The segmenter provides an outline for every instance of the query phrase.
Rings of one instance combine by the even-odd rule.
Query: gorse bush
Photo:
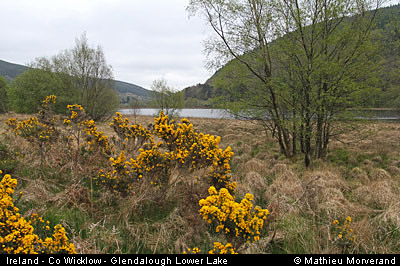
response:
[[[170,181],[172,170],[177,169],[187,170],[192,173],[200,169],[210,168],[207,175],[209,184],[219,188],[226,188],[233,193],[237,184],[231,181],[231,172],[229,161],[233,155],[230,146],[224,151],[217,146],[221,138],[197,132],[191,123],[186,119],[182,119],[181,123],[176,124],[161,112],[158,118],[153,119],[155,123],[152,130],[146,129],[141,125],[129,125],[129,118],[123,118],[120,113],[116,113],[110,126],[113,128],[119,139],[120,152],[118,156],[114,157],[110,157],[110,170],[101,169],[97,178],[98,184],[102,184],[110,188],[114,191],[126,194],[131,189],[135,187],[134,183],[141,180],[147,180],[153,185],[163,187]],[[134,158],[127,158],[127,154],[136,157]]]
[[[49,149],[48,143],[54,142],[57,138],[58,132],[55,127],[56,120],[54,115],[51,109],[51,105],[56,103],[56,96],[50,94],[42,103],[40,109],[37,115],[26,120],[19,122],[13,118],[5,122],[15,134],[22,137],[32,144],[37,146],[39,149],[41,159],[41,163],[45,154]]]
[[[357,237],[353,229],[351,224],[352,220],[350,216],[348,216],[345,220],[341,222],[337,219],[332,222],[332,227],[331,229],[334,237],[332,241],[336,245],[345,253],[346,253],[352,249],[356,244]]]
[[[21,122],[11,118],[6,122],[11,132],[37,145],[42,155],[53,146],[49,144],[57,141],[63,143],[59,163],[70,160],[75,183],[85,170],[80,161],[90,161],[97,166],[88,170],[99,190],[112,192],[115,197],[126,198],[136,194],[138,188],[145,184],[147,190],[154,190],[158,200],[165,199],[167,192],[179,182],[195,185],[200,181],[199,188],[209,187],[209,196],[193,203],[200,209],[199,213],[203,219],[214,226],[214,233],[223,233],[222,238],[229,241],[226,245],[214,241],[214,248],[209,252],[218,254],[232,253],[244,243],[258,241],[269,212],[257,206],[253,207],[253,195],[248,194],[238,203],[235,198],[237,185],[232,179],[230,161],[233,155],[232,148],[220,149],[221,137],[200,133],[188,119],[182,119],[178,124],[162,112],[154,120],[154,124],[144,127],[139,124],[131,124],[129,119],[117,112],[109,125],[114,131],[114,136],[108,138],[103,131],[99,131],[95,122],[89,119],[81,105],[67,105],[67,115],[57,120],[51,111],[51,106],[56,100],[56,96],[49,96],[43,101],[41,109],[37,115]],[[53,252],[74,251],[64,247],[67,242],[64,228],[56,226],[52,242],[47,238],[43,241],[37,240],[46,247],[45,252]],[[49,229],[48,224],[36,226],[46,233]],[[16,243],[16,248],[33,245],[29,243]],[[195,247],[189,252],[194,253],[201,251]],[[28,252],[38,252],[38,248],[34,248]]]
[[[296,157],[289,161],[280,156],[279,146],[255,138],[261,129],[250,121],[230,120],[181,119],[174,121],[163,113],[154,118],[140,116],[134,124],[132,118],[117,113],[106,123],[92,121],[82,105],[64,105],[65,115],[52,115],[55,97],[49,97],[37,108],[43,111],[31,116],[0,117],[10,125],[0,125],[0,145],[0,167],[6,175],[1,175],[0,220],[0,253],[72,253],[72,242],[77,253],[127,253],[131,254],[176,253],[212,253],[216,254],[255,253],[313,254],[318,253],[399,253],[399,244],[399,148],[398,140],[400,126],[394,123],[369,126],[368,130],[376,130],[378,134],[371,140],[353,144],[339,144],[328,154],[329,158],[345,148],[351,153],[352,168],[345,160],[317,162],[312,169],[304,169],[302,158]],[[39,164],[39,154],[43,156],[43,163]],[[24,197],[19,196],[19,190],[24,190]]]
[[[99,150],[107,154],[111,154],[113,150],[113,146],[109,142],[108,137],[104,135],[104,132],[98,131],[94,120],[88,118],[84,109],[81,105],[76,104],[74,105],[69,105],[67,106],[69,117],[64,119],[63,123],[68,129],[72,136],[74,136],[77,143],[80,143],[80,136],[84,135],[83,139],[86,143],[89,150],[93,152]]]
[[[7,174],[2,177],[0,185],[0,254],[32,254],[45,253],[52,254],[54,253],[75,254],[75,248],[73,244],[69,243],[65,229],[60,225],[56,225],[52,236],[50,231],[49,222],[44,222],[44,220],[36,214],[32,215],[30,220],[26,220],[19,212],[19,210],[14,204],[13,196],[18,181]],[[37,235],[38,227],[35,228],[31,225],[34,224],[42,223],[42,235],[44,235],[44,239]],[[0,169],[0,179],[2,172]]]
[[[222,243],[218,242],[214,242],[213,245],[213,249],[209,251],[208,250],[208,254],[238,254],[233,247],[231,243],[224,245]],[[183,254],[197,254],[201,253],[201,250],[199,248],[195,247],[196,248],[190,248],[183,252]]]
[[[229,240],[241,243],[258,241],[260,238],[260,234],[269,213],[268,209],[263,209],[258,206],[253,208],[253,195],[247,193],[240,203],[236,202],[232,195],[228,191],[227,189],[223,188],[218,192],[214,187],[210,187],[209,192],[210,196],[205,199],[200,200],[199,204],[201,208],[199,212],[202,216],[209,224],[214,223],[216,224],[216,232],[222,232],[226,234]]]

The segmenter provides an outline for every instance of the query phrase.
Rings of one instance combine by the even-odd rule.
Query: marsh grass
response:
[[[400,233],[400,124],[375,122],[362,125],[364,134],[357,140],[351,138],[355,135],[348,132],[338,141],[333,141],[326,161],[316,160],[307,170],[303,165],[301,156],[286,159],[280,155],[278,145],[255,124],[250,121],[207,119],[189,119],[202,132],[222,136],[221,148],[231,147],[235,154],[230,163],[232,170],[233,181],[238,182],[237,197],[242,199],[247,192],[253,193],[256,204],[267,208],[271,213],[268,219],[268,225],[258,242],[243,246],[240,253],[342,253],[343,249],[335,243],[331,230],[332,221],[352,215],[352,225],[358,241],[347,253],[399,253]],[[127,198],[116,195],[95,185],[92,179],[108,161],[83,152],[76,173],[70,158],[62,156],[68,152],[62,144],[54,144],[46,154],[46,159],[41,166],[40,158],[25,141],[5,133],[0,136],[0,169],[18,179],[17,191],[24,191],[23,197],[18,202],[18,206],[25,215],[35,212],[55,224],[63,224],[78,253],[181,253],[189,248],[196,246],[203,250],[211,250],[214,241],[221,240],[200,217],[198,201],[206,196],[208,187],[198,180],[188,181],[182,174],[174,176],[168,189],[161,194],[145,183]],[[0,116],[0,133],[6,130],[4,121],[13,116],[21,120],[28,116],[10,114]],[[112,138],[115,134],[110,130],[108,121],[98,125],[99,129]],[[155,122],[152,117],[136,116],[137,122],[145,126]],[[205,170],[195,175],[205,175]]]

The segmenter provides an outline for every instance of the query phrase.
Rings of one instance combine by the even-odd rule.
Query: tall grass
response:
[[[252,193],[256,204],[267,208],[270,212],[266,230],[261,234],[259,242],[244,244],[238,252],[248,253],[399,253],[400,233],[400,141],[400,124],[375,122],[365,125],[365,135],[358,140],[352,140],[352,133],[347,133],[338,141],[332,143],[326,161],[316,161],[306,170],[302,165],[302,158],[286,159],[280,155],[279,148],[269,135],[260,137],[261,128],[250,121],[191,119],[195,127],[202,132],[221,136],[221,148],[232,147],[234,155],[230,163],[233,181],[237,182],[237,197],[241,199],[248,192]],[[189,182],[183,178],[183,172],[173,171],[171,183],[160,202],[159,192],[147,184],[142,184],[135,192],[124,197],[96,185],[93,179],[101,168],[110,164],[106,159],[93,160],[86,151],[81,151],[79,165],[75,169],[70,157],[63,157],[67,153],[62,144],[55,143],[46,154],[46,158],[41,166],[39,154],[34,152],[28,143],[6,132],[4,121],[13,116],[23,121],[27,116],[0,115],[0,131],[4,132],[0,139],[0,169],[18,179],[17,193],[24,190],[24,197],[17,203],[20,210],[28,215],[35,212],[55,224],[62,223],[78,253],[181,253],[189,248],[198,247],[202,250],[212,250],[214,242],[224,239],[212,230],[199,214],[199,200],[208,196],[206,184],[194,179]],[[355,243],[344,250],[332,229],[332,222],[336,220],[342,221],[350,215],[352,220],[352,229],[356,238]],[[96,126],[112,139],[117,137],[108,126],[110,120]],[[145,126],[155,122],[152,117],[137,116],[137,122]],[[199,171],[195,175],[204,176],[206,172]]]

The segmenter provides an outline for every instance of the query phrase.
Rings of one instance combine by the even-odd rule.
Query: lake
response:
[[[354,116],[360,119],[377,120],[397,121],[400,120],[400,111],[393,109],[367,109],[360,111],[354,111]],[[231,119],[235,118],[221,109],[182,109],[179,114],[180,117],[185,117],[189,118],[193,117],[198,118],[211,118],[218,119],[220,118]],[[158,109],[143,108],[145,109],[139,109],[138,115],[153,116],[157,115]],[[121,114],[126,115],[133,114],[133,109],[121,109],[117,111],[121,113]]]
[[[179,114],[180,117],[184,117],[189,118],[193,117],[198,118],[214,118],[216,119],[221,118],[225,118],[232,119],[233,117],[225,112],[224,110],[218,109],[182,109]],[[150,109],[144,108],[146,109],[139,109],[138,114],[139,115],[150,116],[154,116],[158,113],[158,109]],[[133,110],[131,109],[122,109],[118,110],[122,115],[126,115],[133,114]]]

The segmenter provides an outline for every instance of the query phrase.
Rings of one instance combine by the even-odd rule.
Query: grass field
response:
[[[237,184],[237,198],[242,200],[247,192],[253,194],[255,203],[270,212],[259,241],[241,245],[237,252],[245,253],[400,253],[400,123],[371,122],[355,124],[358,130],[346,131],[336,140],[332,140],[327,159],[314,161],[309,169],[304,168],[301,156],[288,159],[281,155],[278,146],[272,137],[265,134],[262,128],[250,121],[211,119],[189,119],[200,132],[222,137],[220,148],[231,147],[234,155],[230,163],[233,179]],[[204,253],[212,248],[213,242],[225,240],[199,214],[199,200],[207,196],[208,185],[200,180],[204,172],[198,171],[199,180],[186,180],[181,171],[172,177],[161,198],[159,192],[145,183],[135,188],[135,192],[124,196],[116,194],[97,186],[94,179],[98,171],[108,162],[89,157],[75,165],[69,162],[62,144],[54,143],[46,153],[45,160],[41,161],[38,153],[27,141],[10,133],[4,122],[10,118],[25,119],[29,116],[7,114],[0,117],[0,169],[18,179],[18,192],[23,191],[23,197],[16,203],[25,217],[35,212],[55,224],[60,223],[66,228],[69,238],[74,244],[78,253],[181,253],[190,248],[197,247]],[[98,123],[98,128],[110,137],[115,135],[108,122]],[[155,122],[153,117],[138,116],[136,121],[144,126]],[[128,116],[130,122],[136,119]]]

